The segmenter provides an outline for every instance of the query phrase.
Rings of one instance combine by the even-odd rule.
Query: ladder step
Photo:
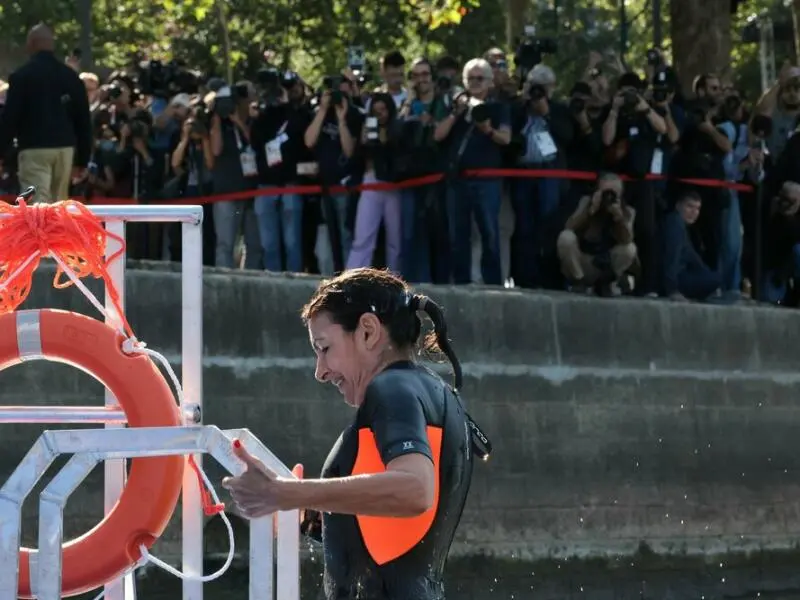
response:
[[[123,410],[119,407],[91,406],[72,407],[68,406],[0,406],[0,424],[100,424],[127,424],[127,419]]]

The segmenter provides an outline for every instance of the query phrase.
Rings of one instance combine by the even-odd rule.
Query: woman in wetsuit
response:
[[[414,295],[403,281],[387,272],[370,269],[355,269],[323,282],[302,312],[316,357],[316,379],[336,386],[348,404],[358,409],[351,425],[343,432],[327,458],[320,479],[294,480],[279,478],[238,446],[235,451],[249,466],[244,474],[224,481],[242,515],[253,519],[281,510],[306,509],[305,527],[313,526],[314,515],[321,515],[321,538],[324,548],[326,598],[332,600],[444,600],[443,569],[469,491],[474,457],[488,457],[488,441],[467,414],[456,391],[461,383],[461,368],[447,339],[446,325],[441,308],[426,296]],[[451,361],[456,379],[455,389],[413,360],[422,327],[418,311],[426,312],[434,324],[434,331],[424,343],[424,350],[441,350]]]

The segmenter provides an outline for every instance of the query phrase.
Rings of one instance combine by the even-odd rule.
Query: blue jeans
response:
[[[401,190],[402,198],[401,211],[402,233],[402,248],[401,255],[402,275],[407,281],[415,283],[450,283],[450,246],[447,225],[446,186],[441,183],[434,184]]]
[[[731,189],[729,206],[721,212],[721,232],[719,254],[719,269],[721,280],[721,292],[740,292],[741,283],[742,224],[739,199],[736,191]]]
[[[285,250],[285,259],[286,271],[293,272],[301,272],[303,267],[302,260],[302,228],[303,200],[301,196],[292,194],[277,194],[273,195],[256,196],[254,205],[263,253],[264,268],[269,271],[278,272],[283,271],[283,250]],[[258,189],[275,189],[279,186],[260,185]]]
[[[336,194],[331,196],[330,200],[322,198],[322,213],[327,225],[330,226],[334,220],[338,231],[343,263],[342,268],[346,265],[352,243],[352,232],[347,224],[348,218],[349,194]],[[330,205],[332,205],[335,215],[328,214]]]
[[[260,270],[262,261],[262,252],[257,223],[251,201],[243,200],[235,201],[220,201],[213,204],[214,223],[216,238],[215,267],[234,268],[234,256],[239,232],[243,230],[245,245],[245,261],[244,268]]]
[[[515,223],[512,249],[516,274],[519,280],[514,283],[520,287],[530,288],[540,284],[539,277],[542,258],[547,252],[552,253],[553,249],[544,247],[543,229],[548,218],[553,215],[559,206],[561,186],[560,180],[547,178],[539,179],[520,178],[512,182],[512,205],[515,216]]]
[[[450,237],[452,244],[453,281],[457,284],[471,284],[472,251],[471,240],[472,221],[473,213],[481,238],[481,269],[484,285],[502,285],[502,279],[499,232],[499,215],[501,203],[502,181],[498,179],[461,179],[452,183],[448,195],[448,214],[450,218]]]
[[[786,296],[787,290],[787,283],[785,279],[776,280],[776,273],[772,271],[767,273],[763,276],[762,287],[762,297],[764,301],[775,304],[779,302]],[[791,262],[791,276],[796,279],[800,279],[800,244],[796,244],[792,249]]]

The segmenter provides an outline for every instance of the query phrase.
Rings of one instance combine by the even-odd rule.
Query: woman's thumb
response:
[[[258,466],[259,461],[252,456],[245,448],[239,439],[233,441],[233,451],[235,455],[249,467],[253,466],[254,467]]]

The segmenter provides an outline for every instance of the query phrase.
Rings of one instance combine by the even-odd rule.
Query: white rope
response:
[[[0,292],[4,291],[28,266],[33,261],[40,256],[40,252],[36,251],[29,256],[8,278],[4,284],[0,284]]]
[[[142,354],[154,360],[162,366],[172,383],[178,399],[178,404],[182,407],[184,403],[184,395],[182,386],[174,370],[167,359],[161,353],[147,348],[145,343],[138,340],[134,337],[129,337],[124,328],[121,317],[111,313],[65,263],[57,254],[50,252],[51,256],[75,285],[101,314],[109,321],[125,336],[122,346],[122,351],[127,354]],[[230,568],[235,556],[235,539],[233,527],[225,512],[221,510],[219,514],[227,530],[229,542],[229,550],[227,558],[222,567],[212,574],[206,575],[185,574],[152,554],[144,544],[139,547],[143,557],[127,571],[126,575],[149,562],[180,579],[185,580],[205,583],[218,579]],[[220,504],[220,499],[214,487],[201,467],[197,464],[197,470],[203,482],[210,493],[215,505]],[[105,594],[104,590],[93,600],[101,600]]]

